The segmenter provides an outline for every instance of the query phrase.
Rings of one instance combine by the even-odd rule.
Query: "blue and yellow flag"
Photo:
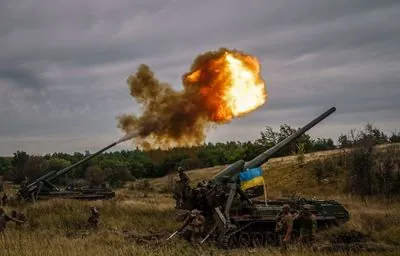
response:
[[[240,173],[239,176],[241,184],[241,188],[244,192],[247,189],[254,187],[260,186],[264,186],[264,179],[262,175],[262,171],[261,167],[256,168],[250,169]]]

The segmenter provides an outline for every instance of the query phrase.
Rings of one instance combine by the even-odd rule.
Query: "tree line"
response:
[[[228,141],[224,143],[208,143],[195,147],[183,147],[166,150],[159,149],[146,151],[135,149],[104,153],[75,168],[58,179],[55,184],[65,184],[73,182],[84,182],[92,184],[100,184],[106,181],[113,187],[119,187],[126,181],[141,178],[150,178],[161,177],[175,170],[178,165],[188,169],[195,169],[228,164],[241,159],[247,161],[273,146],[300,129],[293,128],[285,124],[275,130],[267,126],[256,140],[244,142],[236,141]],[[17,151],[10,157],[0,157],[0,176],[19,184],[26,176],[31,181],[48,172],[62,169],[83,159],[89,152],[84,154],[77,152],[73,154],[57,153],[42,155],[29,155],[23,151]],[[319,151],[353,147],[362,141],[368,141],[374,145],[400,142],[400,133],[385,134],[380,129],[368,124],[360,131],[352,130],[347,134],[342,134],[338,139],[339,144],[335,145],[334,141],[330,138],[311,138],[309,134],[304,134],[275,155],[277,157],[295,154],[301,149],[302,153],[309,153]]]

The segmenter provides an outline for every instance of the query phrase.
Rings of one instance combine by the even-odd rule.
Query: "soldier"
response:
[[[19,204],[21,204],[24,199],[20,191],[19,190],[16,194],[16,198]]]
[[[11,216],[12,217],[17,220],[22,221],[20,222],[26,223],[27,219],[23,212],[18,213],[14,210],[13,209]],[[17,222],[16,225],[17,228],[20,228],[22,224],[22,223]]]
[[[297,218],[299,214],[300,213],[296,210],[294,209],[293,208],[290,212],[293,218],[293,220],[297,219]]]
[[[88,219],[88,227],[91,228],[97,229],[98,227],[99,218],[99,214],[96,208],[95,207],[91,207],[90,210],[91,211],[91,215]]]
[[[9,221],[14,221],[16,223],[22,224],[23,222],[12,217],[7,215],[2,207],[0,207],[0,232],[2,232],[4,231],[6,227],[6,223]]]
[[[184,173],[184,169],[182,167],[178,167],[178,171],[177,169],[179,175],[180,181],[183,184],[187,186],[189,186],[190,180],[190,179],[187,174]]]
[[[297,218],[297,221],[299,221],[300,231],[299,242],[303,244],[307,244],[308,245],[313,243],[315,239],[315,237],[317,226],[316,216],[311,212],[312,208],[312,206],[308,204],[304,205],[302,210]]]
[[[26,175],[23,181],[22,180],[20,187],[22,188],[20,189],[25,189],[27,187],[28,183],[28,178]]]
[[[276,221],[276,231],[279,235],[280,240],[281,244],[285,249],[287,244],[290,240],[293,226],[293,217],[291,213],[290,212],[290,207],[288,204],[284,204],[281,212],[277,214]]]
[[[2,199],[1,197],[2,206],[5,206],[8,202],[8,197],[4,191],[3,195]]]
[[[174,197],[176,200],[176,208],[180,208],[183,203],[184,199],[186,198],[187,194],[190,189],[190,184],[189,186],[190,180],[187,174],[185,174],[183,168],[179,166],[177,170],[179,175],[179,180],[178,182],[180,186],[178,188],[178,192],[177,190],[174,196]]]
[[[202,233],[203,233],[205,221],[205,217],[203,216],[199,210],[195,209],[194,210],[193,209],[188,217],[189,219],[190,220],[187,231],[188,230],[190,234],[189,240],[192,242],[193,242],[197,239],[201,238]]]

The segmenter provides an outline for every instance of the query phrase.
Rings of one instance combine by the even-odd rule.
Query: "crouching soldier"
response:
[[[13,209],[11,216],[13,218],[22,222],[16,222],[16,228],[19,229],[20,229],[23,223],[26,223],[27,219],[23,212],[18,213],[14,210]]]
[[[202,235],[204,230],[205,218],[201,213],[199,210],[195,209],[193,211],[192,209],[190,216],[191,220],[189,224],[188,229],[190,232],[190,241],[193,242],[196,240],[200,239]]]
[[[307,204],[305,205],[304,205],[302,210],[297,218],[298,223],[299,221],[300,231],[299,242],[304,245],[311,245],[315,240],[315,238],[317,226],[316,216],[311,212],[313,208],[312,207],[311,205]]]
[[[8,215],[7,215],[2,207],[0,207],[0,233],[4,231],[6,227],[7,222],[10,221],[14,221],[16,223],[22,224],[23,222]]]
[[[276,232],[277,232],[279,236],[279,240],[283,248],[286,249],[287,245],[290,241],[292,232],[293,224],[293,217],[291,213],[290,212],[290,207],[288,204],[284,204],[282,210],[277,216],[276,219]]]
[[[95,207],[91,207],[90,209],[91,213],[91,215],[88,219],[88,227],[91,228],[96,229],[98,228],[99,218],[99,214],[96,208]]]

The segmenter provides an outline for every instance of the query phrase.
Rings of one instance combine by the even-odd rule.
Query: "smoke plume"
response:
[[[214,124],[221,124],[229,122],[232,118],[241,116],[261,106],[265,101],[267,96],[264,82],[260,74],[260,65],[255,57],[243,53],[236,50],[230,50],[222,48],[217,51],[209,51],[196,57],[188,73],[182,75],[183,91],[176,91],[169,84],[159,81],[149,66],[142,64],[138,67],[137,72],[129,76],[127,80],[131,95],[141,106],[142,114],[138,116],[125,114],[118,117],[118,127],[126,133],[137,132],[138,134],[134,139],[137,146],[146,149],[159,147],[163,149],[180,146],[192,146],[201,144],[205,141],[207,128]],[[249,107],[245,106],[245,110],[237,111],[242,107],[237,107],[239,101],[234,94],[234,85],[243,91],[239,92],[243,98],[248,91],[249,97],[257,98]],[[253,77],[250,84],[244,85],[250,81],[241,82],[238,86],[237,77],[241,75],[233,72],[239,73],[244,71],[243,76],[250,72]],[[240,70],[236,69],[227,57],[231,57],[231,60],[239,61]],[[262,93],[255,94],[255,88]]]

